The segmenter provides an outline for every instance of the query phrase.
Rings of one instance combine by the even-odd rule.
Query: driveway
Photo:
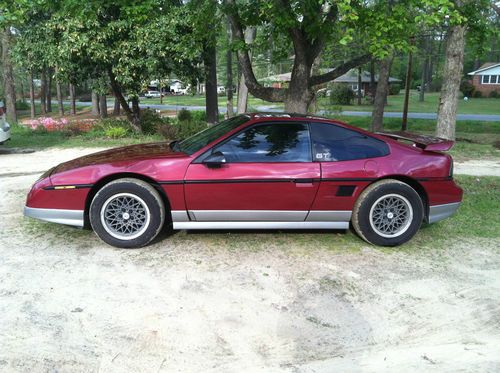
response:
[[[478,239],[465,241],[449,238],[444,248],[425,243],[418,250],[378,248],[363,244],[353,247],[350,233],[310,232],[177,232],[145,249],[121,250],[104,245],[92,232],[25,219],[21,213],[27,191],[42,169],[96,149],[53,149],[37,153],[2,155],[0,214],[1,223],[0,246],[0,371],[31,372],[229,372],[436,371],[500,371],[500,243],[498,239]]]

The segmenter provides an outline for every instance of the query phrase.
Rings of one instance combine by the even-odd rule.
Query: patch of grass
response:
[[[43,149],[53,147],[67,148],[76,147],[112,147],[151,142],[163,141],[162,136],[157,135],[129,134],[125,137],[115,139],[106,137],[101,131],[92,131],[73,136],[65,136],[65,134],[59,131],[49,132],[34,131],[23,126],[17,125],[12,125],[12,133],[11,140],[4,145],[8,147],[24,148]]]

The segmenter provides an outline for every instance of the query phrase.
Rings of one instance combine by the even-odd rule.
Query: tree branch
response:
[[[366,55],[359,56],[348,61],[335,68],[331,71],[327,73],[311,77],[310,82],[310,87],[317,85],[329,82],[348,72],[351,69],[368,62],[371,58],[371,54],[364,54]]]
[[[284,101],[286,93],[286,89],[267,87],[265,87],[256,80],[249,54],[247,49],[239,49],[237,54],[240,65],[245,78],[245,83],[251,93],[256,97],[272,102],[280,102]],[[241,43],[245,43],[243,28],[238,14],[235,8],[234,0],[227,0],[226,3],[228,6],[228,18],[231,24],[234,39]]]

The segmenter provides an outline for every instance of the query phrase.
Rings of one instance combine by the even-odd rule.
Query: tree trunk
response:
[[[52,70],[50,67],[47,71],[47,80],[46,93],[47,105],[46,109],[48,113],[52,112]]]
[[[207,124],[212,125],[218,121],[218,99],[217,84],[216,61],[216,49],[215,40],[208,40],[203,47],[203,59],[205,75],[205,88],[206,110]]]
[[[72,115],[76,115],[76,102],[75,91],[75,87],[74,85],[70,83],[69,85],[70,99],[70,114]]]
[[[405,92],[403,108],[402,127],[402,131],[406,131],[407,127],[408,108],[409,104],[410,87],[411,85],[412,69],[413,55],[411,49],[408,55],[408,61],[406,77],[405,82]]]
[[[64,116],[64,109],[62,91],[60,81],[60,80],[57,74],[58,74],[58,69],[56,66],[55,70],[56,76],[56,90],[58,105],[59,110],[59,114],[62,116]]]
[[[98,116],[100,114],[99,99],[99,95],[94,91],[92,91],[91,94],[92,105],[92,109],[91,111],[92,115]]]
[[[458,102],[460,84],[462,77],[464,57],[465,35],[465,27],[460,25],[451,27],[448,32],[446,47],[446,56],[443,74],[443,81],[439,100],[436,135],[443,138],[454,140],[455,136],[456,115]]]
[[[237,103],[237,113],[240,114],[247,112],[248,100],[248,87],[246,86],[244,74],[241,73],[239,81]],[[255,39],[256,35],[256,27],[248,27],[244,33],[244,40],[247,45],[251,45]],[[249,51],[249,56],[251,59],[251,54]]]
[[[41,80],[40,91],[40,98],[41,110],[40,108],[41,115],[46,115],[47,111],[46,89],[46,84],[47,82],[45,68],[42,68],[41,73],[40,82]]]
[[[227,81],[226,88],[227,102],[226,106],[227,108],[227,117],[229,118],[234,115],[233,104],[233,84],[232,61],[232,38],[229,20],[227,25],[228,43],[228,48],[226,56],[226,71],[227,71],[226,75]]]
[[[119,116],[120,114],[120,103],[119,99],[115,97],[114,102],[113,115],[115,116]]]
[[[30,114],[31,118],[35,118],[36,114],[35,105],[35,92],[33,72],[30,72],[29,76],[30,100]]]
[[[372,120],[371,124],[370,129],[373,132],[381,131],[383,128],[383,120],[384,108],[388,92],[388,83],[390,71],[393,59],[393,55],[391,54],[379,62],[379,77],[376,89],[373,112],[372,113]]]
[[[374,104],[375,95],[376,93],[375,74],[375,62],[372,58],[370,61],[370,86],[369,84],[370,92],[370,100],[371,104]]]
[[[102,94],[104,95],[99,95],[99,107],[100,117],[104,119],[105,117],[106,119],[108,115],[107,108],[107,100],[106,95]]]
[[[11,56],[11,34],[10,27],[7,27],[4,31],[2,37],[2,56],[3,74],[3,78],[5,101],[5,105],[7,121],[11,123],[17,123],[16,102],[16,94],[14,77]]]
[[[108,75],[110,79],[110,82],[113,93],[118,100],[119,100],[120,104],[133,128],[138,132],[142,132],[140,125],[140,113],[138,105],[138,99],[136,98],[137,113],[134,113],[130,108],[127,101],[123,95],[122,90],[111,68],[108,68]],[[132,102],[134,105],[134,100]]]

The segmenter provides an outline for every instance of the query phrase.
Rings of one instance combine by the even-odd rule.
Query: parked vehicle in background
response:
[[[156,91],[149,91],[144,95],[146,99],[147,98],[158,98],[162,97],[162,94],[160,92]]]
[[[166,223],[176,229],[348,229],[351,224],[362,239],[375,245],[394,246],[405,243],[415,235],[423,222],[433,223],[451,216],[458,208],[462,199],[462,191],[453,180],[453,162],[451,156],[441,153],[450,149],[454,142],[433,137],[400,133],[371,133],[335,120],[312,116],[261,113],[236,116],[204,130],[182,141],[136,145],[104,151],[63,163],[47,171],[33,186],[27,197],[25,215],[43,220],[82,227],[90,226],[101,239],[110,245],[127,248],[144,246],[153,240]]]
[[[5,141],[9,140],[11,136],[10,125],[7,123],[6,118],[5,107],[3,101],[0,101],[0,145],[4,144]]]

